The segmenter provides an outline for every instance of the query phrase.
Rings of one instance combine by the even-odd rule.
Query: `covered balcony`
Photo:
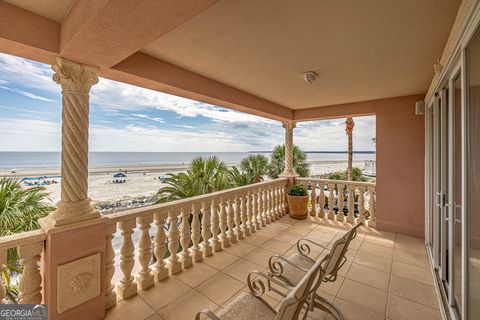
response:
[[[288,255],[298,250],[296,242],[303,237],[323,244],[328,249],[310,252],[314,258],[321,257],[354,223],[363,222],[346,254],[347,261],[340,269],[336,282],[322,283],[317,293],[335,305],[347,319],[428,319],[455,318],[441,293],[428,245],[429,227],[425,222],[430,198],[425,160],[429,149],[424,103],[433,100],[438,86],[466,31],[474,28],[480,17],[479,0],[373,1],[235,1],[231,0],[175,1],[55,1],[7,1],[0,1],[0,52],[51,64],[55,73],[53,79],[62,89],[62,172],[61,199],[55,211],[40,222],[41,230],[0,238],[0,266],[4,271],[8,249],[17,247],[23,272],[19,279],[19,304],[47,304],[49,319],[133,319],[166,320],[193,319],[202,308],[218,313],[241,292],[248,291],[246,277],[252,271],[266,271],[270,255]],[[285,169],[280,178],[233,189],[103,216],[91,206],[88,194],[89,94],[99,76],[280,121],[285,129]],[[376,115],[376,182],[370,183],[298,177],[293,166],[294,130],[298,122],[367,115]],[[286,197],[291,184],[310,186],[307,220],[291,219]],[[282,297],[267,291],[265,301],[277,308]],[[309,319],[331,319],[330,315],[316,309],[308,313]],[[5,298],[4,284],[0,282],[0,301]],[[460,319],[475,319],[474,314]],[[114,250],[116,240],[121,250]]]

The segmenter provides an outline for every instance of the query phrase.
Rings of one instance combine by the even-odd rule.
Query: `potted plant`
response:
[[[287,193],[287,198],[289,210],[289,214],[291,218],[298,219],[306,219],[308,212],[308,207],[309,197],[308,192],[305,186],[298,184],[291,186],[288,195]]]

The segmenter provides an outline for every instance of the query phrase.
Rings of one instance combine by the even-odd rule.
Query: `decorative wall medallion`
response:
[[[57,293],[57,309],[59,313],[64,312],[90,300],[98,296],[101,290],[101,253],[97,253],[65,264],[64,264],[57,267]]]

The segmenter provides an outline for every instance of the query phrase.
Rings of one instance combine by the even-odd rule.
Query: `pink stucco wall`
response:
[[[424,222],[425,216],[424,187],[425,127],[424,116],[415,114],[415,102],[423,99],[424,95],[413,95],[365,102],[295,111],[294,118],[297,120],[335,118],[353,116],[376,115],[377,160],[377,229],[424,237]]]

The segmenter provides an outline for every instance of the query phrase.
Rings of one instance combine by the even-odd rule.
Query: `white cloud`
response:
[[[130,115],[137,117],[146,119],[160,123],[165,123],[165,120],[163,118],[157,117],[151,117],[145,114],[137,114],[133,113]]]
[[[14,88],[10,88],[5,86],[1,86],[0,84],[0,88],[2,89],[16,93],[32,99],[39,100],[47,102],[53,102],[56,100],[51,99],[36,95],[32,93],[22,90]]]

